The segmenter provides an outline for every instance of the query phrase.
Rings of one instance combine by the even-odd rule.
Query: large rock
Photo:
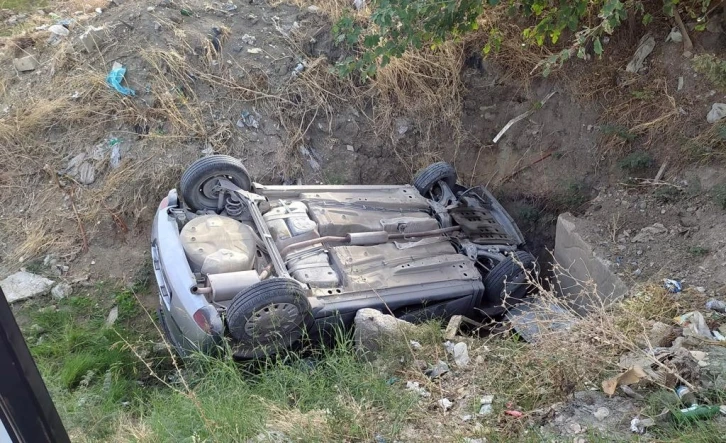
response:
[[[567,213],[559,215],[557,222],[554,257],[560,268],[558,275],[559,291],[571,300],[579,310],[586,311],[589,307],[604,304],[609,304],[621,298],[628,292],[628,288],[612,268],[612,263],[600,255],[596,250],[583,236],[578,226],[585,222]]]
[[[38,67],[39,63],[35,57],[31,55],[20,58],[15,58],[13,61],[14,66],[18,71],[23,72],[33,71]]]
[[[51,280],[25,271],[21,271],[11,275],[0,282],[0,286],[5,294],[6,298],[9,303],[47,294],[51,289],[54,282]]]
[[[403,339],[405,334],[413,332],[416,326],[408,322],[380,312],[373,309],[365,308],[357,311],[354,321],[354,337],[356,348],[360,351],[377,351],[385,342],[393,340]]]

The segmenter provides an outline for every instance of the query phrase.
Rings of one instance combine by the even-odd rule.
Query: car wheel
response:
[[[525,251],[515,251],[491,269],[483,282],[485,287],[484,302],[488,305],[501,305],[506,298],[506,305],[511,305],[523,299],[527,292],[530,286],[527,282],[526,273],[536,271],[536,260],[531,254]]]
[[[180,183],[181,192],[185,203],[192,211],[203,210],[216,210],[218,205],[218,197],[219,191],[214,189],[218,178],[226,178],[239,187],[248,191],[251,187],[251,181],[247,170],[239,160],[233,157],[225,155],[210,155],[202,158],[194,162],[183,174]]]
[[[291,346],[302,339],[312,320],[312,313],[304,288],[294,280],[282,278],[273,278],[256,283],[235,296],[225,314],[229,333],[238,342],[233,345],[236,358],[251,359],[273,355]]]
[[[444,181],[449,187],[453,187],[456,183],[457,179],[457,175],[453,166],[445,162],[438,162],[432,164],[421,170],[414,176],[413,184],[422,196],[427,197],[432,188],[440,181]]]

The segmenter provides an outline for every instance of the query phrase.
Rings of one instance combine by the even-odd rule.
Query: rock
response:
[[[450,400],[446,398],[441,398],[437,403],[441,409],[445,412],[449,410],[453,405],[453,404]]]
[[[422,347],[422,346],[419,342],[414,340],[410,340],[409,343],[412,349],[416,350],[420,350]]]
[[[706,30],[711,33],[719,34],[723,33],[722,19],[720,14],[715,14],[708,19],[706,26]]]
[[[652,327],[650,332],[648,334],[648,339],[652,347],[669,347],[674,339],[673,330],[673,326],[660,322],[656,322]]]
[[[409,333],[415,331],[415,326],[407,321],[401,320],[389,315],[386,315],[374,309],[365,308],[357,311],[354,321],[354,337],[356,349],[360,351],[374,351],[378,350],[383,342],[392,340],[401,339],[405,333]]]
[[[463,442],[464,443],[487,443],[487,439],[483,437],[481,438],[472,438],[466,437],[462,440]]]
[[[679,29],[678,27],[674,27],[670,32],[666,38],[666,42],[672,41],[673,42],[678,43],[682,42],[683,38],[682,34]]]
[[[31,55],[20,58],[16,58],[13,60],[13,64],[16,70],[23,72],[33,71],[38,67],[39,63],[35,57]]]
[[[321,9],[317,6],[313,5],[309,6],[308,5],[307,11],[311,13],[318,13],[320,10]]]
[[[117,320],[119,315],[118,309],[118,306],[113,306],[108,315],[105,323],[107,327],[112,327]]]
[[[604,419],[610,415],[610,410],[604,407],[599,407],[593,414],[597,420],[602,420]]]
[[[641,229],[639,233],[634,236],[631,240],[632,243],[643,242],[648,242],[652,241],[657,237],[661,237],[667,234],[668,230],[662,223],[656,223],[651,226],[646,227]]]
[[[82,34],[78,39],[80,47],[79,49],[89,53],[93,53],[99,51],[108,41],[108,34],[106,28],[102,26],[103,27],[91,27]]]
[[[253,36],[248,34],[244,34],[240,39],[242,42],[243,43],[244,43],[251,46],[255,44],[256,40],[256,37]]]
[[[59,300],[63,299],[73,294],[73,289],[71,285],[65,282],[61,282],[51,289],[51,295],[54,299]]]
[[[563,271],[558,272],[558,292],[570,299],[578,310],[586,310],[593,305],[608,304],[624,296],[628,291],[628,287],[611,267],[613,263],[606,259],[604,253],[596,250],[596,246],[588,242],[580,232],[587,232],[587,221],[579,219],[568,213],[564,213],[559,216],[557,220],[554,257],[556,261]],[[579,282],[592,281],[599,300],[592,300],[591,294],[587,294],[588,290],[583,292]]]
[[[714,123],[726,117],[726,104],[722,103],[714,103],[711,108],[707,115],[707,123]]]
[[[13,303],[22,300],[47,294],[53,285],[53,281],[44,277],[24,271],[21,271],[9,276],[0,282],[0,286],[4,292],[8,303]]]
[[[425,360],[423,360],[417,359],[413,361],[413,366],[423,372],[424,371],[428,368],[428,365]]]
[[[154,27],[155,31],[160,31],[162,29],[162,25],[159,22],[155,21],[154,23]]]
[[[633,57],[626,67],[626,72],[636,73],[642,69],[646,58],[648,57],[655,47],[655,39],[650,34],[646,34],[641,39]]]
[[[354,147],[351,145],[346,145],[346,150],[352,152],[354,152]]]

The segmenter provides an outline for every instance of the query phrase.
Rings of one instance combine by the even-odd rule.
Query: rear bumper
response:
[[[167,203],[169,199],[164,199],[155,216],[152,229],[151,244],[151,252],[155,277],[159,291],[160,310],[165,322],[165,330],[170,341],[179,349],[185,351],[200,351],[205,352],[221,343],[223,331],[223,323],[216,311],[202,295],[192,293],[190,289],[196,284],[196,279],[189,266],[179,238],[179,233],[175,219],[168,214]],[[193,314],[203,308],[206,314],[211,315],[209,333],[202,328],[194,321]],[[176,195],[176,190],[169,193]]]

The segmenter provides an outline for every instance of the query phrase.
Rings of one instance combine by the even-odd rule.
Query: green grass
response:
[[[689,248],[688,252],[692,255],[696,257],[702,257],[706,255],[710,252],[710,249],[705,247],[699,246],[693,246]]]
[[[726,209],[726,182],[716,185],[711,191],[711,195],[714,202],[717,205],[722,209]]]
[[[0,9],[9,9],[18,12],[27,11],[34,8],[39,8],[47,5],[47,1],[43,0],[0,0]]]
[[[166,442],[195,441],[234,442],[244,441],[269,428],[282,431],[290,438],[306,441],[372,441],[376,433],[393,440],[417,407],[418,399],[405,389],[405,382],[391,383],[391,375],[357,356],[348,335],[339,335],[335,348],[314,350],[303,356],[293,354],[252,366],[243,366],[228,359],[196,356],[175,366],[169,354],[153,354],[152,343],[162,341],[151,321],[140,306],[134,291],[102,285],[88,293],[61,300],[56,306],[42,307],[35,303],[26,304],[16,315],[28,317],[25,334],[28,344],[73,441],[133,441]],[[112,328],[105,326],[105,319],[112,305],[119,306],[119,319]]]
[[[629,154],[618,161],[618,166],[623,170],[629,172],[641,172],[653,166],[655,162],[655,160],[651,154],[643,151],[636,151]]]

